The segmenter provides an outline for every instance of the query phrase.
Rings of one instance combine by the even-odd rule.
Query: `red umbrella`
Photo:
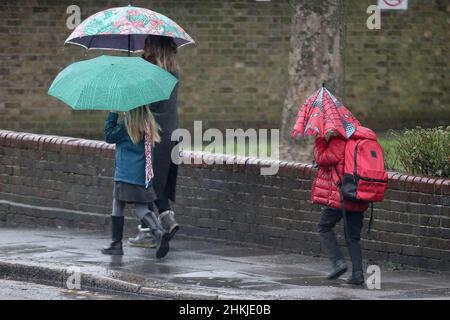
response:
[[[299,134],[304,137],[308,136],[306,135],[323,137],[328,134],[339,134],[347,139],[354,133],[357,126],[360,126],[360,123],[345,106],[340,103],[328,89],[324,86],[307,99],[304,105],[300,108],[292,134],[294,138]]]

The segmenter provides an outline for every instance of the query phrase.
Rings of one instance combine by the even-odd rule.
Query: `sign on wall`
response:
[[[378,0],[378,8],[384,10],[407,10],[408,8],[408,0]]]

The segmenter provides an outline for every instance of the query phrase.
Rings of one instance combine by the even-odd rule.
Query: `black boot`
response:
[[[112,237],[112,241],[110,245],[102,249],[102,253],[108,255],[122,255],[124,254],[122,246],[123,231],[124,223],[124,217],[112,216],[111,215]]]
[[[364,277],[362,261],[362,253],[359,239],[354,239],[347,243],[348,251],[351,258],[352,264],[352,275],[345,283],[355,285],[360,285],[364,284]]]
[[[157,217],[153,211],[149,211],[142,219],[145,223],[150,229],[152,234],[155,239],[157,245],[156,250],[156,256],[158,259],[162,258],[167,255],[169,251],[170,247],[169,248],[170,235],[161,225],[161,224]]]
[[[346,283],[352,285],[363,285],[365,282],[364,276],[362,271],[355,271],[357,272],[352,272],[352,273],[351,277],[346,280]]]
[[[337,262],[333,263],[333,270],[327,277],[328,280],[331,280],[339,278],[339,277],[347,271],[347,266],[345,262],[345,260],[338,260]]]
[[[343,255],[338,245],[336,237],[334,233],[331,229],[326,229],[322,228],[320,231],[320,238],[321,244],[326,250],[330,256],[330,260],[332,261],[333,266],[333,270],[328,274],[327,279],[330,280],[336,279],[338,278],[347,271],[347,266]]]

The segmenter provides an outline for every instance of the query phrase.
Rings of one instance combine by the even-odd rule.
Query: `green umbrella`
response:
[[[58,74],[49,89],[48,94],[57,98],[77,110],[103,110],[126,111],[155,102],[169,99],[178,79],[171,74],[158,66],[154,65],[139,57],[124,57],[104,55],[96,58],[74,63],[70,65]]]

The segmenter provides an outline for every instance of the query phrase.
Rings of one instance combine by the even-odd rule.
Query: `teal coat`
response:
[[[116,144],[115,155],[115,170],[114,181],[119,182],[123,182],[136,185],[145,186],[145,151],[144,138],[138,144],[133,144],[124,124],[123,120],[118,122],[118,114],[110,112],[107,119],[106,119],[104,132],[105,134],[105,142],[112,144]]]

